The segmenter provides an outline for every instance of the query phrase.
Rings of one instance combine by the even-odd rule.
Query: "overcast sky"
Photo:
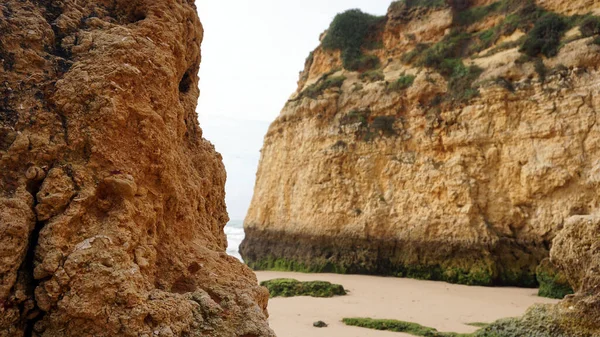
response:
[[[383,16],[392,0],[310,0],[298,1],[276,0],[196,0],[199,15],[205,30],[200,71],[200,85],[201,93],[198,109],[200,123],[205,137],[212,142],[223,156],[228,175],[226,198],[230,219],[243,221],[252,196],[256,171],[263,139],[269,125],[277,116],[286,101],[296,88],[299,73],[302,69],[307,56],[319,43],[318,37],[328,26],[337,13],[353,8],[359,8],[369,13]]]

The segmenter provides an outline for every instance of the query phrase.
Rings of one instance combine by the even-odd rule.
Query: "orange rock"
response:
[[[0,336],[275,336],[266,323],[268,292],[259,286],[252,271],[225,253],[226,239],[222,229],[228,220],[224,198],[225,171],[219,155],[202,136],[195,110],[199,93],[197,80],[203,31],[192,1],[119,0],[115,1],[30,1],[4,0],[0,5],[0,134]]]

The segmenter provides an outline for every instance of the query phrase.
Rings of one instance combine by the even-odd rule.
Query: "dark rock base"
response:
[[[246,237],[240,247],[241,254],[247,264],[255,270],[272,270],[322,273],[361,274],[405,277],[471,285],[537,287],[536,268],[544,258],[548,257],[548,251],[544,242],[525,241],[503,238],[492,244],[475,244],[464,242],[436,241],[412,241],[374,238],[366,239],[331,237],[319,237],[286,233],[274,231],[260,231],[246,228]]]

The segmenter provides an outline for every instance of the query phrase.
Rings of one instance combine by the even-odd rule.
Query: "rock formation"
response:
[[[353,10],[338,16],[322,39],[322,43],[308,58],[297,89],[266,134],[253,200],[245,222],[246,238],[241,248],[243,258],[252,268],[393,275],[442,280],[468,284],[536,286],[535,269],[549,254],[553,239],[573,216],[585,216],[598,209],[600,174],[600,127],[597,122],[600,81],[600,22],[598,16],[576,14],[600,12],[599,1],[468,1],[406,0],[394,2],[385,17],[377,18]],[[350,19],[362,24],[344,25]]]
[[[600,242],[599,238],[600,230],[600,216],[596,213],[591,215],[574,216],[569,218],[555,240],[551,253],[551,260],[569,277],[569,282],[577,292],[557,305],[540,305],[532,307],[523,318],[513,318],[501,320],[482,330],[477,337],[514,337],[525,336],[548,337],[600,337]]]
[[[381,19],[353,10],[338,15],[322,39],[321,44],[308,58],[297,89],[266,134],[253,200],[245,222],[246,236],[240,252],[252,268],[379,274],[435,279],[468,284],[536,286],[535,269],[541,281],[569,283],[575,293],[556,306],[535,306],[522,318],[498,321],[475,335],[484,337],[600,337],[599,223],[600,127],[597,122],[600,78],[600,1],[509,0],[405,0],[393,2],[386,16]],[[550,284],[546,290],[568,292],[566,285]]]
[[[0,4],[0,176],[0,336],[275,336],[266,323],[268,294],[249,269],[225,253],[227,243],[222,229],[228,220],[224,199],[225,172],[220,156],[202,136],[195,111],[199,91],[197,85],[203,31],[192,0],[130,0],[102,1],[6,0]]]

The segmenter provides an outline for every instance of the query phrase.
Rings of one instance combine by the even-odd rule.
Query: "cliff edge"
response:
[[[259,286],[253,272],[225,253],[226,239],[222,229],[228,220],[224,199],[225,172],[220,156],[202,136],[195,111],[198,95],[197,76],[203,32],[193,1],[157,1],[151,0],[83,1],[5,0],[0,5],[0,265],[0,336],[275,336],[266,323],[268,292]]]

